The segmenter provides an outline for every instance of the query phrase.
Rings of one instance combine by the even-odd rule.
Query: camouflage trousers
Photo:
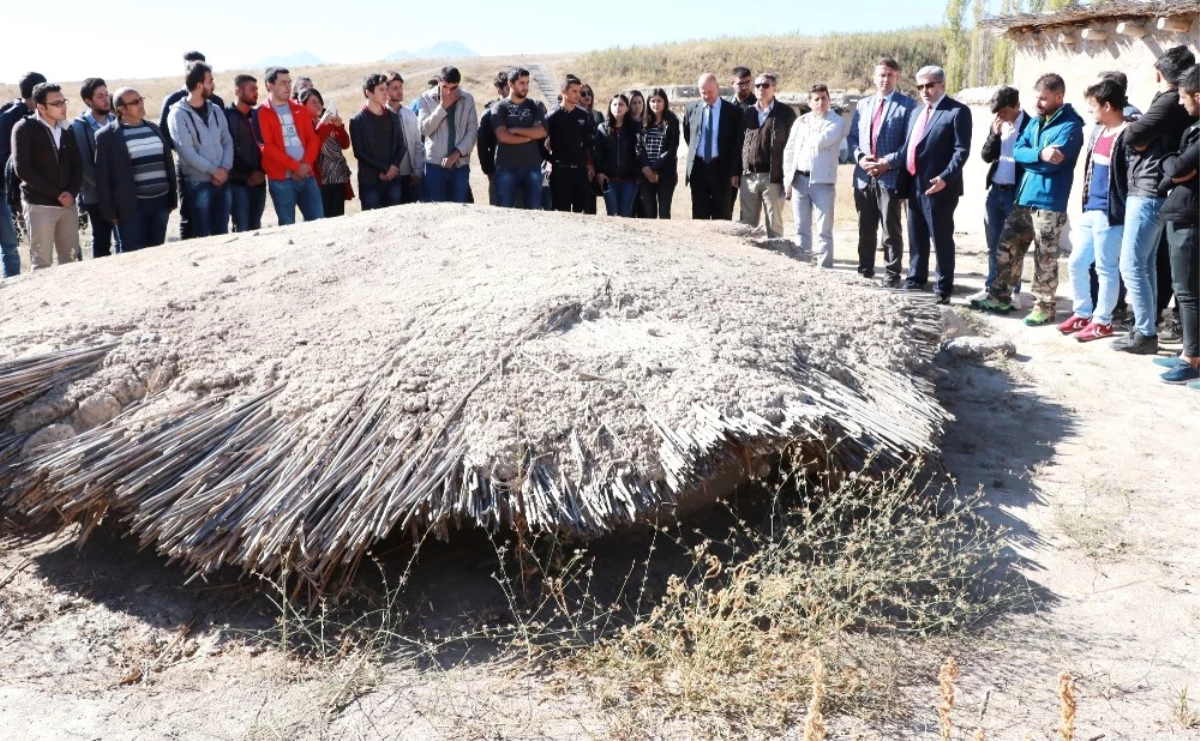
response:
[[[1034,248],[1035,271],[1031,291],[1039,307],[1053,315],[1056,308],[1056,291],[1059,283],[1058,262],[1060,240],[1067,223],[1067,214],[1026,207],[1017,205],[1006,220],[998,242],[996,274],[990,293],[994,300],[1010,301],[1012,289],[1021,278],[1022,264],[1031,244]]]

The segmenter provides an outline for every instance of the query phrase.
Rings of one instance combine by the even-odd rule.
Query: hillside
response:
[[[780,75],[781,87],[786,90],[802,90],[816,82],[826,82],[831,88],[864,89],[872,86],[870,77],[874,61],[882,55],[894,56],[908,77],[921,66],[942,62],[945,47],[940,29],[932,26],[875,33],[855,33],[814,36],[794,34],[684,41],[645,46],[621,47],[583,53],[568,62],[570,69],[560,67],[557,72],[572,72],[592,84],[600,97],[625,89],[655,85],[692,84],[701,72],[712,70],[725,85],[732,67],[743,65],[755,71],[770,70]]]

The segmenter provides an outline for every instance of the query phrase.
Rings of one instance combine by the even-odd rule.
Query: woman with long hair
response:
[[[680,121],[670,109],[666,91],[656,87],[651,93],[648,102],[648,112],[642,124],[638,143],[639,157],[643,163],[639,179],[639,195],[644,218],[654,218],[669,219],[674,192],[678,180],[677,167],[677,152],[680,141]]]
[[[629,104],[629,116],[640,124],[643,122],[646,110],[646,101],[641,91],[635,89],[626,92],[625,95]]]
[[[637,178],[642,165],[638,153],[639,124],[629,116],[629,103],[625,95],[619,94],[611,99],[606,120],[597,130],[596,161],[597,180],[604,196],[608,215],[612,216],[631,217],[637,189]]]
[[[300,91],[299,101],[309,112],[321,144],[314,171],[321,193],[325,217],[342,216],[345,212],[345,202],[355,197],[350,182],[351,172],[343,153],[350,145],[350,139],[343,122],[336,112],[326,110],[322,95],[314,87]]]
[[[629,116],[641,126],[645,120],[646,108],[646,102],[644,97],[640,90],[634,89],[624,93],[629,102]],[[642,202],[639,198],[635,196],[633,205],[632,214],[633,218],[646,218],[647,216],[644,211]]]

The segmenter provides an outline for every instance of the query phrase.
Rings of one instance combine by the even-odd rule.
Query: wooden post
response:
[[[1176,18],[1159,18],[1157,21],[1157,29],[1177,33],[1187,32],[1190,28],[1191,24],[1189,22]]]
[[[1108,33],[1102,30],[1090,28],[1086,28],[1081,33],[1081,38],[1086,41],[1103,42],[1108,38]]]
[[[1122,21],[1118,23],[1115,30],[1117,34],[1138,38],[1146,36],[1146,30],[1143,24]]]
[[[1069,46],[1076,44],[1077,40],[1073,31],[1066,30],[1058,34],[1057,39],[1058,43]]]

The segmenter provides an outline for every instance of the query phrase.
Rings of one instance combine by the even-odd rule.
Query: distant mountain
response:
[[[257,62],[244,66],[254,69],[270,67],[305,67],[322,65],[326,63],[308,51],[299,51],[288,55],[279,55],[268,57]]]
[[[456,58],[480,56],[460,41],[439,41],[427,47],[414,50],[402,50],[391,53],[386,57],[386,61],[397,61],[413,59]]]

